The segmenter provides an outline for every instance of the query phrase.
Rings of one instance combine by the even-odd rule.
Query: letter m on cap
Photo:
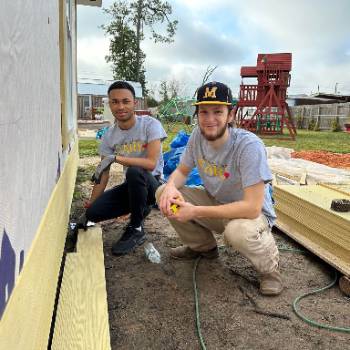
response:
[[[216,98],[216,93],[217,87],[215,86],[210,89],[209,87],[206,87],[205,94],[204,93],[204,98]]]

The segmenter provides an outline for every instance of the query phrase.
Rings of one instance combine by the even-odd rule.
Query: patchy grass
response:
[[[264,138],[259,135],[263,140],[266,146],[275,146],[292,148],[296,151],[307,150],[319,150],[345,154],[350,153],[350,133],[342,132],[322,131],[316,132],[318,131],[297,130],[297,136],[295,141],[287,140],[281,140]],[[187,133],[191,133],[191,128],[180,123],[173,123],[172,125],[168,125],[167,131],[168,137],[163,143],[163,151],[169,151],[171,142],[179,130],[184,129]]]
[[[266,146],[275,146],[292,148],[296,151],[307,150],[319,150],[345,154],[350,153],[350,133],[342,132],[321,131],[319,132],[313,131],[299,130],[295,141],[262,138]],[[98,148],[100,141],[98,140],[79,140],[79,151],[80,157],[98,156]],[[167,126],[166,130],[169,137],[163,142],[163,152],[170,150],[170,143],[178,132],[182,129],[189,133],[192,128],[179,123],[173,123]]]
[[[96,168],[94,165],[87,165],[83,167],[80,167],[79,165],[78,169],[76,181],[76,185],[77,183],[78,185],[86,181],[89,181]]]
[[[266,146],[275,146],[292,148],[296,151],[307,150],[319,150],[345,154],[350,152],[350,133],[342,132],[321,131],[317,132],[315,131],[297,130],[297,135],[295,141],[287,140],[282,140],[266,139],[262,138]]]
[[[73,199],[76,200],[82,200],[83,198],[82,191],[81,193],[82,184],[87,181],[90,181],[91,177],[95,170],[95,166],[91,165],[86,165],[88,166],[80,167],[79,165],[77,172],[76,182],[74,191],[73,195]]]
[[[81,158],[86,157],[97,156],[99,155],[98,151],[98,147],[100,142],[99,140],[79,140],[79,154]]]

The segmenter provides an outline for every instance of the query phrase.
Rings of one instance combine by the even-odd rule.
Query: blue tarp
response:
[[[186,131],[180,130],[173,140],[170,145],[171,149],[163,154],[164,162],[164,168],[163,170],[165,179],[167,180],[172,172],[174,171],[179,163],[182,154],[187,144],[190,135],[186,134]],[[186,181],[186,185],[198,186],[203,184],[198,172],[197,168],[193,168]]]
[[[109,126],[105,126],[107,127],[104,127],[100,129],[96,132],[96,139],[101,139],[105,132],[108,130]]]

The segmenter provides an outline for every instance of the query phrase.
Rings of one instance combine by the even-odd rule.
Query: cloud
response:
[[[243,2],[232,2],[231,6],[239,15],[239,22],[240,32],[247,41],[248,47],[259,47],[259,51],[282,52],[291,52],[293,56],[292,80],[290,89],[294,92],[315,92],[319,84],[327,89],[341,79],[344,89],[350,79],[350,64],[347,53],[350,49],[349,35],[350,31],[350,23],[347,18],[350,11],[350,2],[346,0],[341,0],[331,3],[327,0],[311,1],[295,0],[293,4],[279,1],[269,0],[262,1],[254,0],[247,0]]]
[[[111,67],[109,63],[108,65],[105,60],[105,55],[108,54],[109,41],[105,38],[91,37],[87,37],[79,39],[77,44],[78,58],[78,62],[79,76],[86,78],[101,78],[110,79],[112,75]]]
[[[205,3],[198,11],[197,2],[184,2],[178,1],[176,7],[173,6],[174,11],[173,18],[179,19],[178,29],[173,44],[155,44],[151,41],[147,41],[143,43],[142,47],[147,56],[146,61],[146,76],[148,80],[156,81],[176,79],[180,82],[186,95],[193,95],[194,91],[202,81],[204,74],[209,66],[217,67],[210,79],[221,80],[227,82],[234,82],[238,86],[240,78],[239,75],[240,63],[244,56],[245,47],[239,41],[232,25],[229,30],[225,30],[227,23],[222,19],[216,16],[209,22],[207,18],[211,8],[218,10],[218,6],[210,5],[208,8]],[[234,79],[228,72],[236,74]]]
[[[103,24],[105,24],[108,18],[101,8],[88,6],[83,6],[77,5],[77,23],[78,39],[82,38],[99,37],[104,37],[103,30],[99,27]],[[103,4],[107,3],[107,1],[103,1]]]
[[[164,63],[169,63],[174,64],[178,63],[189,64],[195,64],[199,62],[205,65],[211,64],[216,65],[220,65],[231,64],[240,61],[242,57],[242,49],[235,41],[235,39],[223,33],[217,31],[214,26],[209,26],[202,22],[183,22],[180,26],[175,38],[175,42],[171,44],[154,44],[150,42],[145,43],[144,48],[147,55],[151,55],[158,56],[158,63],[160,56]]]
[[[178,79],[188,86],[187,90],[192,91],[200,83],[207,66],[218,66],[211,79],[226,81],[235,92],[239,88],[240,78],[239,72],[242,65],[255,65],[257,53],[289,52],[293,53],[293,63],[290,93],[308,93],[316,90],[318,84],[323,89],[333,91],[336,82],[339,86],[338,91],[350,93],[350,40],[348,39],[350,31],[350,22],[347,17],[350,12],[350,2],[346,0],[337,0],[335,4],[325,0],[296,0],[292,3],[278,0],[223,0],[214,2],[210,0],[170,0],[173,10],[172,19],[179,19],[178,30],[173,44],[156,44],[147,38],[141,45],[146,54],[146,76],[148,80],[158,84],[160,80]],[[96,8],[86,9],[78,8],[78,21],[79,39],[84,41],[78,45],[78,68],[80,73],[82,66],[96,73],[110,74],[103,57],[108,54],[108,45],[102,31],[96,27],[107,21],[106,15]],[[103,5],[108,8],[112,0],[104,0]]]

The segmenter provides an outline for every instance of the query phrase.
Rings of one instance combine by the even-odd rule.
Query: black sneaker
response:
[[[124,233],[121,239],[112,245],[112,254],[118,256],[127,254],[132,251],[138,246],[143,244],[144,243],[146,239],[144,230],[142,226],[141,227],[141,231],[137,230],[137,229],[130,225],[129,224],[126,228]]]

